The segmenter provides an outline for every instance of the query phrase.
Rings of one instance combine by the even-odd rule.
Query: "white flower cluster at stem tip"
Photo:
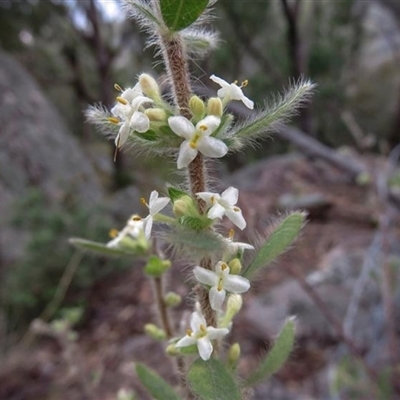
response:
[[[133,88],[122,89],[118,84],[114,87],[121,93],[116,98],[117,102],[110,111],[112,116],[108,117],[108,121],[120,127],[115,139],[115,145],[117,149],[121,148],[134,133],[145,133],[152,129],[160,129],[159,125],[153,125],[146,108],[156,105],[166,109],[159,110],[167,116],[171,111],[161,100],[159,87],[154,78],[147,74],[140,74],[139,80]],[[180,115],[165,117],[165,122],[174,134],[184,139],[180,146],[177,161],[177,169],[186,168],[196,157],[199,152],[210,158],[220,158],[226,155],[229,149],[224,141],[214,136],[221,124],[221,116],[207,115],[196,123]],[[253,109],[254,103],[243,94],[242,88],[248,84],[246,80],[239,87],[236,82],[230,83],[213,75],[209,78],[221,86],[217,94],[224,108],[231,100],[242,101],[246,107]]]

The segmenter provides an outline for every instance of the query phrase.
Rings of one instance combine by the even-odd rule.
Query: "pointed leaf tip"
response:
[[[199,18],[206,8],[208,6],[209,0],[160,0],[160,6],[162,17],[166,25],[170,30],[175,31],[179,31],[186,28],[195,22]]]

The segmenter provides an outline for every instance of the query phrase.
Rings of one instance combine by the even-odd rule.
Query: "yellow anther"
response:
[[[118,118],[114,117],[108,117],[107,120],[112,123],[117,124],[119,124],[120,120]]]
[[[236,80],[232,83],[236,85],[237,85],[238,81]]]
[[[206,334],[207,333],[206,326],[205,326],[202,324],[200,324],[200,330],[202,334]]]
[[[202,131],[206,131],[208,129],[207,126],[208,125],[203,124],[199,126],[198,129]]]
[[[112,238],[114,238],[118,236],[119,232],[119,231],[113,228],[113,230],[112,228],[109,232],[109,236]]]
[[[116,82],[114,85],[114,89],[120,92],[123,92],[123,90],[120,86],[120,84],[119,86]]]
[[[216,198],[214,195],[210,197],[212,198],[210,199],[211,203],[211,204],[215,204],[216,200]]]
[[[131,220],[132,218],[132,221],[138,222],[136,221],[140,221],[143,219],[139,216],[137,215],[133,215],[135,216],[132,216]]]
[[[146,202],[145,198],[142,197],[140,200],[141,203],[146,206],[149,207],[147,202]]]
[[[187,329],[186,332],[187,336],[190,336],[188,337],[192,336],[193,332],[191,329]]]
[[[228,266],[224,261],[221,265],[221,269],[224,270],[227,268],[228,268]]]
[[[115,99],[118,101],[118,102],[124,105],[127,105],[128,103],[129,102],[125,99],[119,96]]]
[[[235,212],[239,212],[240,210],[241,209],[237,207],[233,207],[233,209]]]
[[[190,144],[189,144],[192,149],[196,149],[197,148],[197,144],[201,136],[200,135],[196,133],[193,138],[190,142]]]
[[[221,278],[218,283],[217,289],[218,291],[222,291],[223,290],[222,279],[223,278]]]
[[[234,229],[230,229],[229,234],[229,239],[232,240],[233,240],[235,232]]]
[[[248,84],[248,80],[247,79],[243,81],[241,85],[241,87],[246,87]]]

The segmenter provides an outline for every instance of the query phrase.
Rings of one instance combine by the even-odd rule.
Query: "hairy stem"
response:
[[[191,120],[192,116],[188,106],[192,93],[187,61],[184,48],[182,42],[178,36],[172,37],[162,37],[163,53],[167,71],[169,75],[172,85],[175,103],[179,107],[181,115]],[[196,158],[189,164],[188,171],[189,184],[191,193],[194,198],[196,193],[206,191],[206,167],[202,155],[198,154]],[[216,316],[210,305],[207,293],[202,287],[197,287],[195,290],[202,311],[208,325],[212,326],[216,326]],[[200,265],[205,268],[211,269],[211,262],[207,259],[202,259]],[[197,199],[200,212],[204,213],[204,203],[201,199]]]

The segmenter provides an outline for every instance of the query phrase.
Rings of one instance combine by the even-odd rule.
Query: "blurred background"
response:
[[[246,307],[232,338],[243,342],[243,374],[253,367],[288,315],[298,315],[298,345],[291,360],[281,373],[255,390],[255,399],[396,399],[400,388],[399,319],[400,299],[399,281],[400,251],[399,237],[400,175],[398,168],[400,129],[400,2],[385,0],[218,0],[212,27],[220,33],[221,46],[206,58],[190,60],[196,93],[215,93],[217,87],[208,79],[212,73],[230,82],[249,80],[245,93],[260,106],[271,101],[304,76],[319,85],[309,105],[287,126],[282,126],[258,148],[228,157],[214,168],[223,188],[231,184],[241,190],[240,203],[249,225],[241,240],[252,240],[287,209],[307,209],[311,218],[295,248],[262,275],[257,285],[247,297]],[[146,399],[132,374],[132,361],[147,360],[173,381],[167,362],[145,359],[154,344],[143,335],[143,325],[152,318],[150,286],[131,260],[82,255],[68,244],[68,237],[77,236],[107,242],[110,228],[121,228],[131,213],[145,213],[139,199],[168,182],[179,182],[170,160],[134,158],[126,149],[113,161],[114,145],[85,121],[84,111],[89,104],[100,103],[108,107],[115,102],[114,82],[125,88],[134,84],[139,73],[148,71],[164,81],[163,68],[152,47],[146,49],[146,37],[132,20],[127,19],[119,0],[0,0],[0,360],[0,399],[115,399],[119,388],[136,389],[139,399]],[[47,323],[55,319],[74,326],[74,340],[57,333]],[[188,292],[187,278],[181,277],[170,285],[183,296]],[[232,111],[240,119],[249,115],[242,107],[233,104]],[[29,330],[32,321],[40,316],[46,325]],[[180,311],[191,306],[185,302]]]

